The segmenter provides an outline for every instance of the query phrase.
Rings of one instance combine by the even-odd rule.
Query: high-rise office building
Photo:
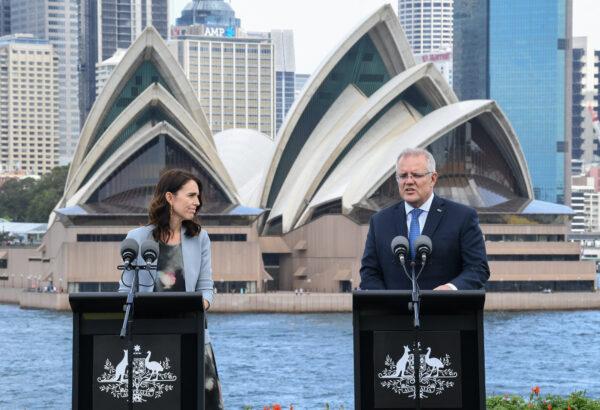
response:
[[[454,0],[398,0],[398,13],[401,25],[412,49],[415,54],[426,54],[443,50],[451,50],[453,43],[453,4]]]
[[[270,41],[273,45],[273,49],[275,73],[275,100],[274,104],[275,110],[275,133],[279,130],[295,98],[295,51],[292,30],[281,30],[277,29],[270,32],[248,32],[240,31],[240,36],[248,38],[259,38]]]
[[[594,90],[595,92],[594,99],[596,103],[596,118],[600,118],[600,50],[594,50],[594,75],[595,79],[594,84]],[[600,134],[598,137],[600,138]]]
[[[96,80],[96,98],[100,93],[101,91],[112,72],[122,59],[127,51],[126,49],[118,49],[113,56],[103,61],[96,64],[96,72],[95,76]]]
[[[299,96],[303,88],[310,77],[310,74],[295,73],[295,99]]]
[[[593,193],[593,187],[582,185],[578,185],[574,182],[572,186],[572,196],[571,207],[573,210],[574,214],[571,221],[571,232],[585,232],[585,225],[586,227],[585,218],[585,201],[586,193],[589,194]]]
[[[58,164],[58,132],[59,112],[58,99],[59,87],[58,83],[59,65],[51,44],[46,40],[34,38],[31,34],[16,34],[0,38],[0,172],[8,172],[23,171],[30,174],[42,174],[48,172]]]
[[[454,6],[453,41],[453,87],[459,99],[464,100],[489,98],[489,58],[488,51],[490,47],[489,40],[489,28],[488,24],[489,4],[487,0],[455,0]]]
[[[8,35],[11,33],[10,16],[10,0],[0,0],[0,36]]]
[[[453,0],[398,0],[398,13],[401,25],[411,46],[417,62],[432,62],[450,84],[453,84],[452,63],[453,29]]]
[[[53,47],[59,62],[58,69],[59,95],[59,164],[68,164],[72,159],[78,140],[80,128],[79,105],[78,56],[78,15],[79,9],[77,0],[11,0],[11,33],[30,33],[36,37],[48,40]]]
[[[572,124],[572,140],[571,151],[572,159],[584,159],[586,144],[584,146],[585,140],[585,118],[584,116],[586,103],[585,99],[587,51],[587,37],[573,37],[572,58],[572,108],[571,112]]]
[[[169,22],[168,5],[168,0],[82,0],[80,4],[81,10],[81,19],[79,28],[80,44],[80,59],[79,63],[80,73],[80,92],[81,120],[83,124],[95,99],[96,93],[96,81],[95,77],[96,63],[101,62],[113,56],[119,48],[127,49],[131,44],[141,33],[146,26],[153,25],[164,39],[168,39],[168,26]]]
[[[233,128],[247,128],[257,130],[273,138],[275,134],[274,119],[274,105],[275,85],[274,76],[273,45],[268,39],[246,38],[235,38],[193,37],[174,40],[170,45],[192,86],[206,115],[213,133]]]
[[[278,131],[295,98],[295,54],[292,30],[271,30],[271,38],[274,48],[274,59],[276,83],[276,99],[275,103],[276,111],[275,115],[276,121],[276,131]]]
[[[569,203],[570,170],[572,75],[571,32],[572,0],[531,0],[526,2],[515,0],[454,0],[454,34],[453,61],[454,88],[460,99],[490,98],[496,100],[507,115],[518,136],[525,155],[533,182],[534,192],[537,199],[561,203]]]
[[[573,158],[571,161],[571,173],[573,178],[577,176],[580,176],[585,174],[585,169],[584,165],[583,160]]]
[[[571,222],[571,232],[598,232],[600,229],[600,194],[595,190],[593,177],[584,176],[572,177],[572,197],[571,206],[574,212],[573,218]]]
[[[229,4],[221,0],[195,0],[186,6],[171,33],[172,41],[169,46],[186,73],[206,115],[213,133],[233,128],[245,128],[254,129],[274,138],[276,131],[276,84],[280,90],[277,95],[287,97],[285,85],[285,70],[294,70],[293,51],[293,39],[291,32],[281,31],[252,33],[241,30],[240,21]],[[282,120],[292,102],[286,98],[281,98],[277,113]],[[275,78],[276,66],[282,70],[279,82]],[[279,61],[275,60],[279,54]]]

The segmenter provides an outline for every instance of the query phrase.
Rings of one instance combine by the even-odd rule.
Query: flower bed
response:
[[[539,386],[535,386],[531,390],[528,401],[521,396],[509,395],[488,397],[486,401],[488,410],[519,410],[523,409],[527,410],[531,409],[552,410],[600,410],[600,400],[591,399],[585,396],[585,392],[577,392],[573,393],[567,397],[552,395],[541,396]]]

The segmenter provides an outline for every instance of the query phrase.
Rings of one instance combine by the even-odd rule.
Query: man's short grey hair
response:
[[[427,172],[436,172],[436,165],[435,160],[432,154],[428,151],[424,149],[420,148],[407,148],[402,151],[399,155],[397,159],[396,164],[404,157],[417,156],[423,156],[426,158],[427,166]]]

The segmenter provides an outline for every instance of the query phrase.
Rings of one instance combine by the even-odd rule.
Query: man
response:
[[[483,236],[479,226],[477,213],[474,209],[436,196],[433,191],[438,176],[435,169],[435,160],[429,152],[423,149],[406,149],[399,155],[396,165],[396,177],[402,201],[377,213],[371,218],[360,272],[361,276],[361,289],[412,289],[411,282],[394,256],[391,250],[391,242],[394,237],[401,235],[408,238],[410,243],[410,260],[414,251],[412,247],[414,239],[421,234],[430,237],[432,241],[432,252],[422,273],[418,278],[418,284],[421,289],[448,290],[481,289],[489,277],[489,272]],[[416,267],[418,272],[420,268],[419,262]]]

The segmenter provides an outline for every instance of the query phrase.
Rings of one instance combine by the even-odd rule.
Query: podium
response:
[[[198,292],[164,292],[160,293],[136,293],[133,327],[133,401],[135,409],[204,409],[204,315],[202,294]],[[128,409],[128,374],[126,370],[128,359],[128,341],[119,337],[124,316],[123,307],[127,297],[127,293],[109,292],[72,293],[69,298],[73,314],[73,370],[72,409],[114,410]]]
[[[421,291],[420,316],[421,328],[415,331],[413,320],[413,313],[409,308],[411,291],[366,291],[353,291],[354,374],[355,378],[355,409],[485,409],[483,311],[485,291]],[[416,367],[419,371],[420,390],[416,388]],[[415,366],[415,356],[420,359]]]

